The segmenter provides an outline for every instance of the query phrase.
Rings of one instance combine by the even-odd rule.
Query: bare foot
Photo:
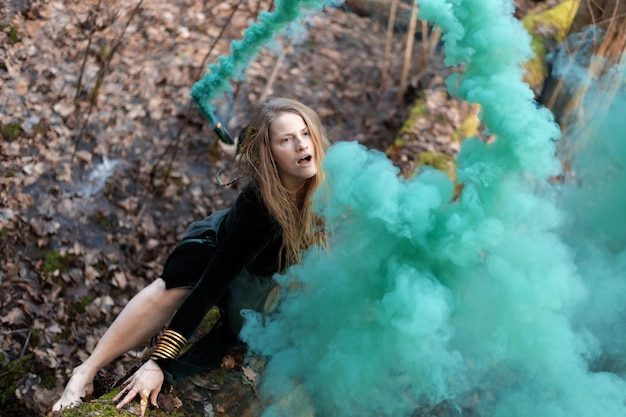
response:
[[[52,406],[52,411],[60,411],[65,408],[77,406],[82,403],[82,399],[92,394],[94,388],[93,385],[93,377],[89,375],[85,372],[81,372],[80,367],[77,367],[73,372],[72,376],[68,382],[60,399]]]

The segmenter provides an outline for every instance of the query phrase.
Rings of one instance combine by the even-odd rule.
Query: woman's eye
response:
[[[302,133],[306,136],[309,136],[310,134],[310,132],[308,131],[306,131]]]

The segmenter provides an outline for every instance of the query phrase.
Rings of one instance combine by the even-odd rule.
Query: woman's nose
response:
[[[303,139],[305,138],[299,137],[298,136],[296,143],[297,150],[298,149],[304,149],[308,148],[308,144],[306,140]]]

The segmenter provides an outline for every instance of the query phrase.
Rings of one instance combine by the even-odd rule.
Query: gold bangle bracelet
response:
[[[167,352],[160,350],[156,351],[154,351],[151,356],[151,359],[173,359],[177,356],[176,355],[175,353]]]
[[[161,359],[174,359],[174,357],[156,352],[154,352],[150,357],[150,359],[155,361]]]
[[[178,356],[187,343],[187,339],[175,331],[169,329],[164,331],[156,346],[154,351],[149,359],[173,359]]]
[[[151,356],[150,355],[150,360],[157,361],[155,360],[163,359],[167,359],[170,357],[167,357],[156,352],[153,352]]]
[[[160,346],[155,349],[155,352],[158,352],[164,355],[175,357],[179,352],[179,350],[171,348],[163,347],[165,346]]]
[[[187,340],[186,338],[179,333],[173,330],[168,329],[163,332],[163,336],[161,337],[168,338],[174,340],[183,345],[186,345],[188,341]]]
[[[158,346],[164,346],[179,350],[183,347],[182,346],[178,344],[176,344],[170,341],[165,339],[160,339],[157,345]]]

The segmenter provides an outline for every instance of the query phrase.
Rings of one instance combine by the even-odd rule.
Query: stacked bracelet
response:
[[[169,329],[164,331],[155,348],[155,349],[150,358],[151,360],[166,359],[175,359],[180,353],[187,343],[187,339],[175,331]]]

